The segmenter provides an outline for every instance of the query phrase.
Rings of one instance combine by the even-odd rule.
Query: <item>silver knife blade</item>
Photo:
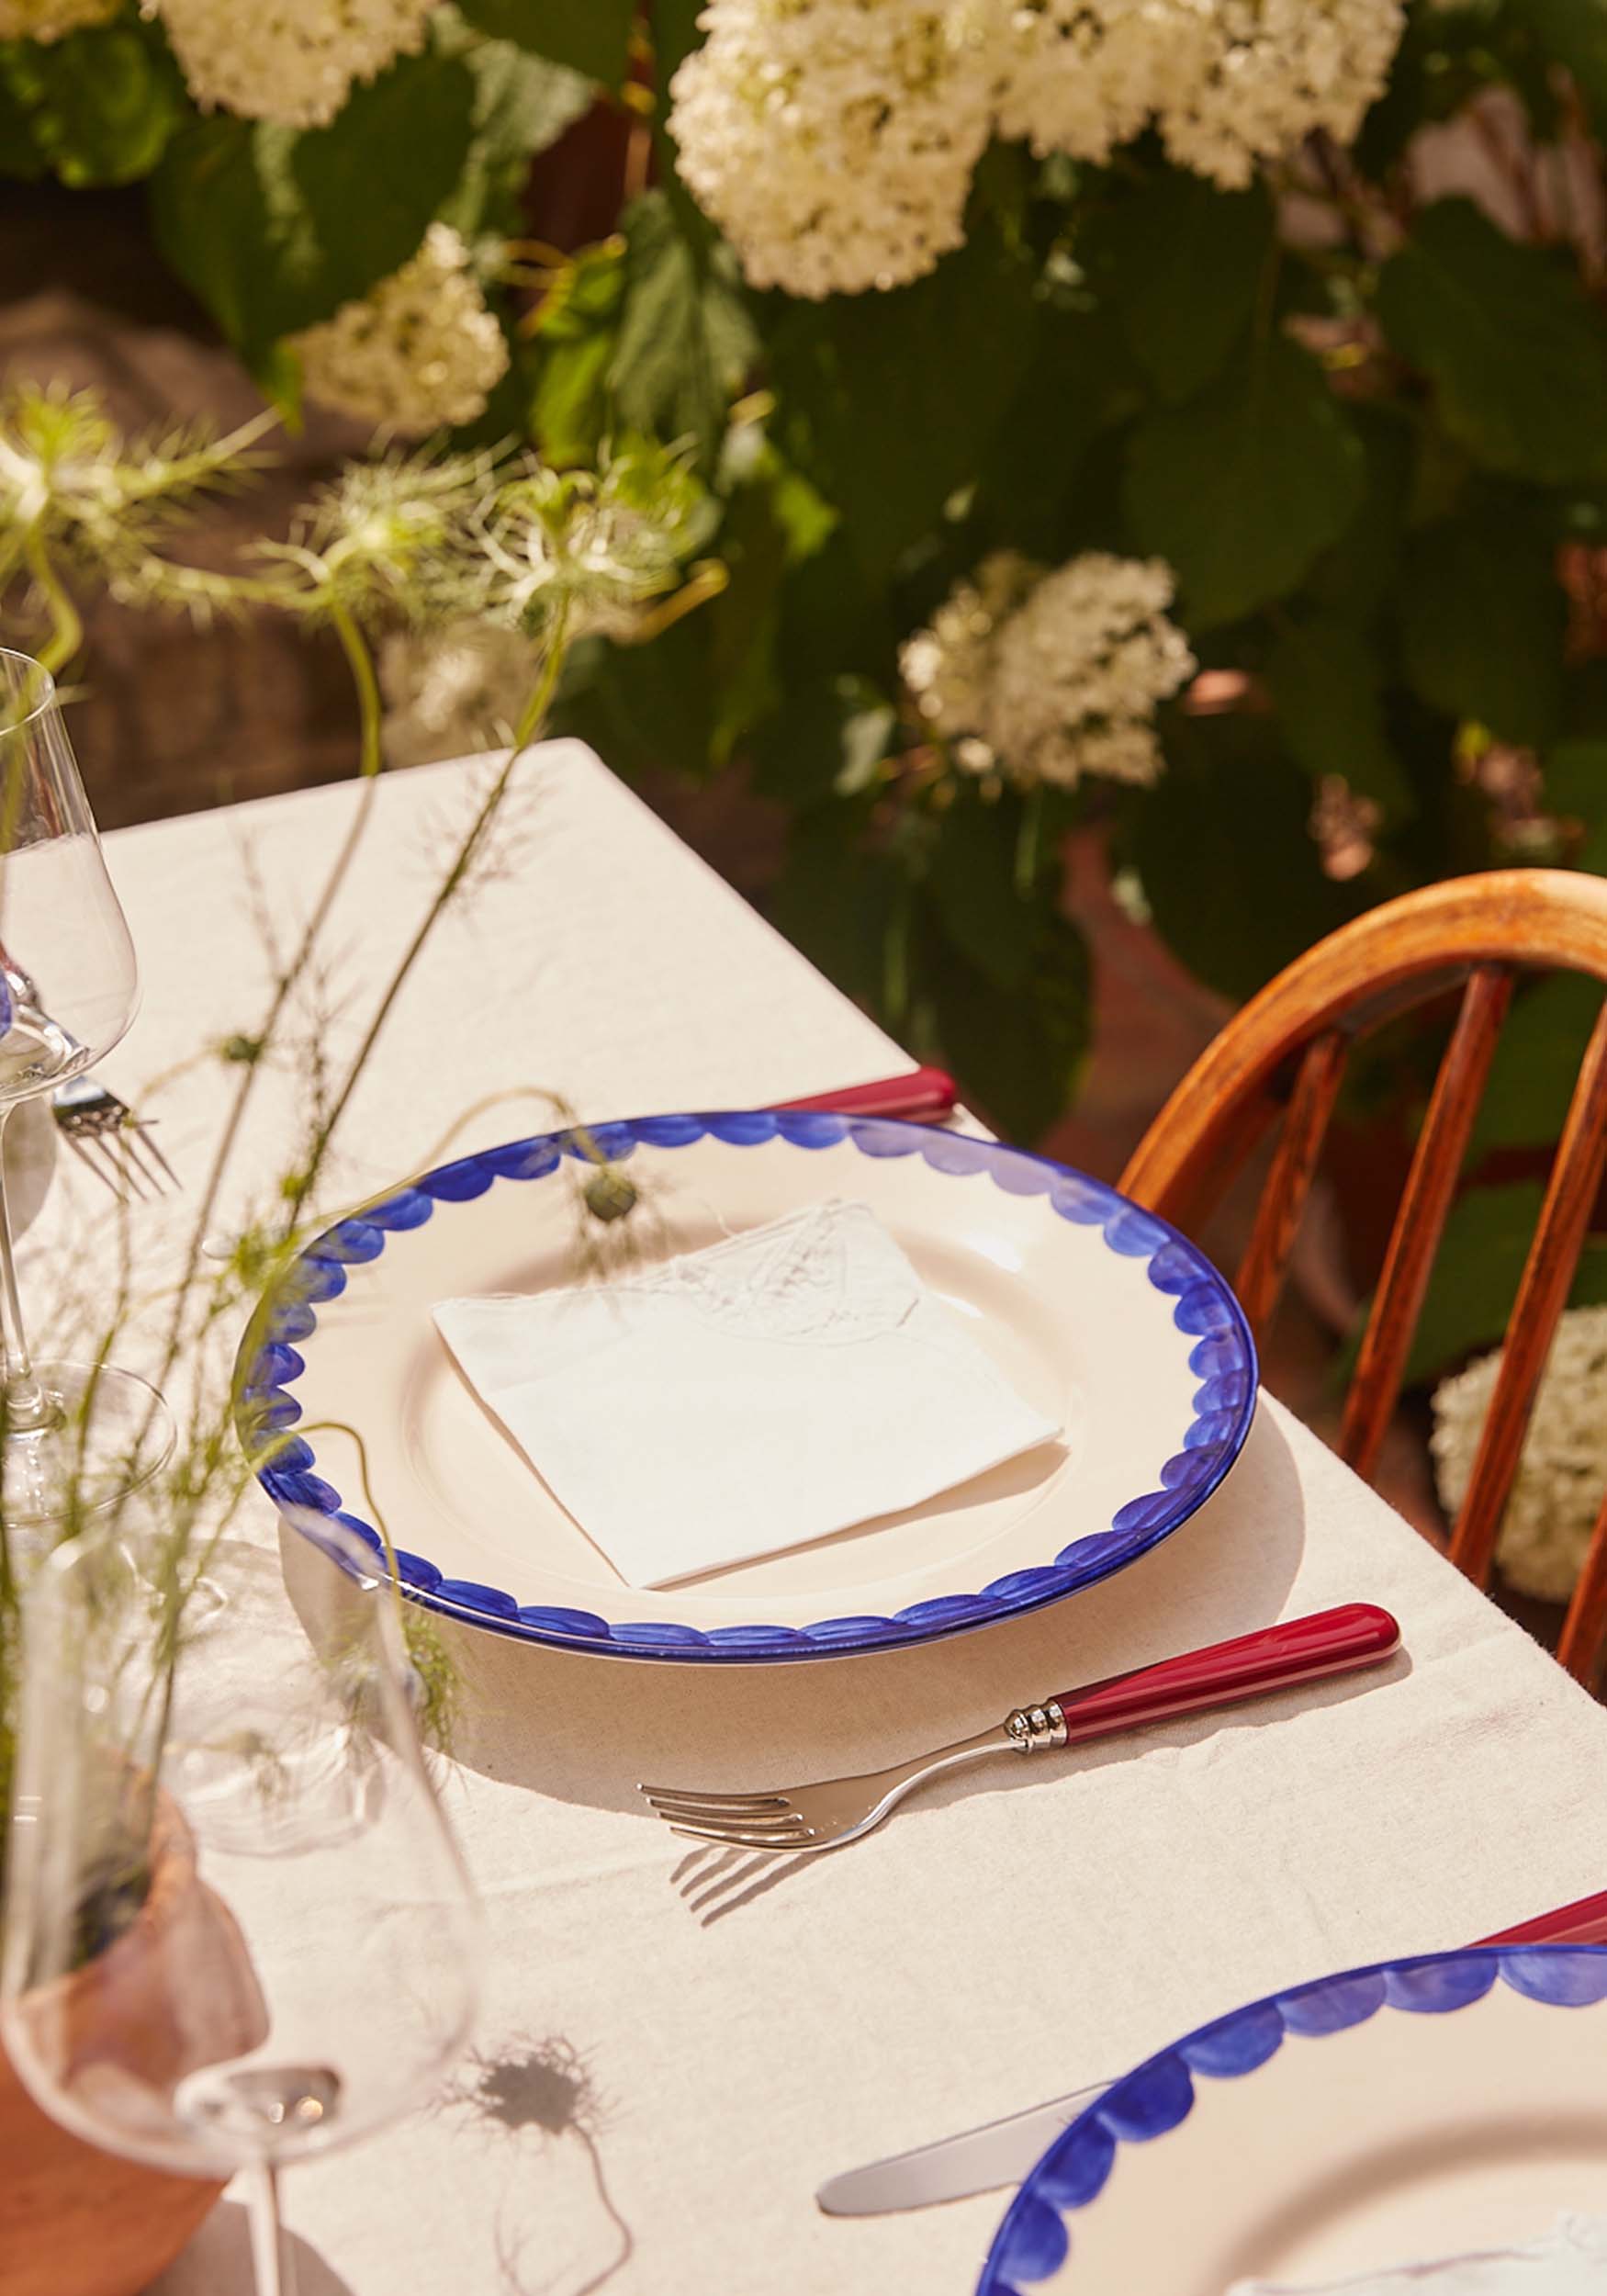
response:
[[[847,2216],[892,2212],[972,2196],[1017,2184],[1035,2165],[1052,2139],[1109,2085],[1097,2082],[1041,2105],[831,2178],[817,2189],[816,2201],[825,2212]],[[1487,1945],[1519,1942],[1607,1943],[1607,1890],[1478,1941]]]
[[[820,2186],[815,2196],[822,2212],[837,2216],[859,2216],[902,2211],[983,2193],[1019,2183],[1056,2135],[1102,2093],[1107,2083],[1097,2082],[1062,2097],[976,2128],[835,2176]]]

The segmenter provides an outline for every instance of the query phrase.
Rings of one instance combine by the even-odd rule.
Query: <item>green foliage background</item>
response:
[[[49,46],[0,46],[0,168],[85,185],[145,180],[156,241],[266,389],[293,411],[298,377],[284,341],[399,265],[435,217],[457,226],[495,283],[532,160],[590,103],[653,94],[654,178],[603,240],[573,254],[523,327],[513,289],[500,288],[514,362],[475,437],[525,434],[558,463],[583,461],[622,431],[689,440],[719,506],[725,592],[646,646],[581,648],[561,712],[622,773],[668,768],[695,781],[738,771],[787,813],[789,857],[772,905],[781,926],[919,1053],[941,1052],[999,1123],[1030,1139],[1067,1105],[1087,1041],[1089,956],[1063,900],[1064,833],[1096,816],[1168,944],[1206,984],[1239,998],[1342,918],[1411,885],[1513,857],[1467,764],[1493,741],[1535,753],[1543,774],[1538,859],[1598,870],[1607,861],[1607,663],[1569,644],[1559,552],[1607,543],[1607,309],[1571,245],[1510,239],[1465,198],[1415,205],[1404,160],[1412,135],[1497,84],[1513,91],[1540,142],[1563,118],[1607,123],[1607,0],[1488,0],[1413,7],[1390,83],[1350,153],[1310,154],[1325,234],[1291,244],[1283,180],[1229,194],[1170,167],[1148,141],[1092,169],[996,145],[978,171],[964,246],[913,287],[812,304],[746,290],[733,255],[677,180],[663,90],[697,34],[695,0],[464,0],[436,11],[427,48],[357,90],[332,126],[303,133],[195,110],[158,28],[133,14]],[[1006,546],[1054,565],[1088,547],[1167,557],[1179,576],[1178,613],[1203,664],[1246,679],[1240,705],[1215,715],[1163,712],[1168,771],[1153,790],[1013,793],[912,777],[897,647],[987,551]],[[1486,1117],[1488,1147],[1552,1138],[1590,1001],[1541,990],[1520,1004]],[[1441,1357],[1497,1329],[1522,1180],[1477,1191],[1460,1209],[1473,1292],[1432,1308]],[[1371,862],[1343,884],[1325,872],[1309,826],[1314,794],[1333,775],[1378,809]],[[1581,1296],[1607,1297],[1607,1255],[1591,1255]]]

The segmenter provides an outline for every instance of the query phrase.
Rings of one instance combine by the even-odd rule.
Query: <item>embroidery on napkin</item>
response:
[[[831,1199],[628,1278],[617,1288],[622,1295],[674,1297],[711,1324],[782,1342],[848,1344],[897,1328],[907,1321],[920,1296],[918,1280],[902,1252],[864,1204]]]

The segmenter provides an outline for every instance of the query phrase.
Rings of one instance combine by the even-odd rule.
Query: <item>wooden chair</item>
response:
[[[1279,974],[1221,1030],[1158,1115],[1121,1176],[1124,1191],[1187,1231],[1208,1216],[1266,1131],[1281,1117],[1282,1127],[1235,1287],[1258,1334],[1273,1311],[1352,1044],[1382,1021],[1464,983],[1460,1007],[1416,1146],[1343,1413],[1339,1452],[1364,1477],[1371,1471],[1393,1411],[1429,1277],[1516,975],[1523,968],[1574,970],[1607,984],[1607,881],[1582,873],[1519,868],[1443,883],[1381,906],[1322,940]],[[1505,1336],[1505,1353],[1466,1497],[1447,1545],[1451,1560],[1484,1586],[1545,1359],[1565,1304],[1607,1156],[1607,1004],[1584,1055]],[[1607,1499],[1557,1646],[1559,1660],[1581,1680],[1592,1680],[1607,1627]]]

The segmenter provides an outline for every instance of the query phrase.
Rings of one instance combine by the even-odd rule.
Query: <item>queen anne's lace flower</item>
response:
[[[1177,34],[1175,0],[1003,0],[1004,18],[997,39],[996,119],[1002,135],[1028,140],[1039,157],[1058,151],[1097,163],[1142,129],[1156,102],[1168,39]]]
[[[972,0],[713,0],[699,19],[709,38],[674,74],[669,128],[680,152],[680,172],[697,198],[732,240],[750,283],[811,298],[901,285],[931,271],[940,254],[960,244],[971,172],[989,135],[992,68]]]
[[[123,0],[0,0],[0,39],[30,39],[45,44],[82,28],[108,20],[120,7]]]
[[[1258,161],[1285,154],[1318,129],[1349,143],[1367,109],[1382,92],[1405,24],[1402,0],[1165,0],[1172,24],[1159,52],[1155,102],[1161,133],[1171,159],[1228,188],[1248,184]]]
[[[192,96],[204,109],[219,106],[242,115],[303,129],[324,125],[341,110],[354,84],[373,79],[400,54],[419,51],[436,0],[142,0],[144,11],[161,17]]]
[[[1002,771],[1022,785],[1045,781],[1068,788],[1088,774],[1139,783],[1153,782],[1163,764],[1152,725],[1155,703],[1176,690],[1197,667],[1185,637],[1164,613],[1174,591],[1172,571],[1162,560],[1137,561],[1090,551],[1047,576],[1011,553],[984,560],[974,584],[961,584],[927,627],[906,643],[900,657],[905,680],[923,717],[949,742],[955,763],[969,772]]]
[[[363,298],[343,307],[332,318],[292,338],[301,358],[306,390],[325,404],[409,437],[472,421],[484,410],[489,393],[506,371],[510,356],[502,331],[485,302],[460,235],[447,225],[432,224],[417,254]]]
[[[1545,1600],[1565,1601],[1572,1592],[1607,1486],[1607,1305],[1565,1311],[1546,1367],[1499,1539],[1498,1557],[1505,1577],[1520,1591]],[[1502,1356],[1499,1349],[1439,1385],[1432,1399],[1435,1425],[1431,1441],[1441,1503],[1453,1517],[1464,1500]]]

